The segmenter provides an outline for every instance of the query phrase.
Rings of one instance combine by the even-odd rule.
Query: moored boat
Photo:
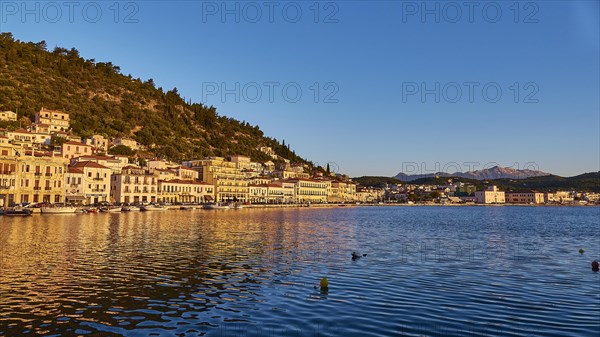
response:
[[[141,207],[142,212],[143,211],[164,211],[168,210],[166,207],[158,205],[145,205]]]
[[[124,206],[120,209],[125,212],[132,211],[139,211],[141,210],[140,207],[130,205],[128,206]]]
[[[64,214],[73,213],[77,212],[77,207],[67,206],[47,206],[45,207],[41,207],[40,209],[42,214]]]
[[[226,209],[230,209],[230,207],[228,204],[212,203],[206,203],[208,204],[204,204],[203,207],[205,209],[216,210],[220,209],[224,210]]]
[[[101,213],[102,212],[107,212],[112,213],[117,212],[121,212],[121,207],[119,206],[107,206],[100,208]]]
[[[7,216],[27,216],[32,215],[33,211],[30,209],[23,208],[19,207],[20,208],[15,208],[4,210],[2,214],[6,215]]]

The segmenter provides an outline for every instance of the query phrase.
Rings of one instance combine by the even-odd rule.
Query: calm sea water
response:
[[[590,262],[600,258],[600,207],[367,207],[357,208],[206,211],[201,210],[119,214],[41,215],[25,218],[0,218],[0,336],[36,335],[227,336],[598,336],[600,329],[600,273],[592,272]],[[329,280],[329,291],[314,288],[325,275]],[[353,262],[350,256],[352,250],[368,255]]]

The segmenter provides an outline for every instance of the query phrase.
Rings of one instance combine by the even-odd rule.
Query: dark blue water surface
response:
[[[598,336],[600,331],[600,274],[591,271],[591,261],[600,258],[600,208],[596,207],[363,207],[210,211],[176,211],[149,213],[66,215],[37,215],[26,218],[0,218],[0,336],[38,335],[225,336]],[[325,275],[330,280],[328,292],[315,287]],[[369,255],[353,262],[350,255],[352,250]]]

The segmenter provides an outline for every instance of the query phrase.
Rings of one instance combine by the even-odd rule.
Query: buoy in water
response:
[[[327,277],[323,277],[320,281],[320,286],[321,290],[328,290],[328,281]]]
[[[579,251],[580,254],[582,254],[586,251],[582,248],[580,248]]]
[[[600,269],[600,268],[599,264],[597,260],[595,260],[590,264],[592,265],[592,269],[594,272],[598,272]]]

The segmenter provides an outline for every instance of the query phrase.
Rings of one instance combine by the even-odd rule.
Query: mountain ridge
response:
[[[397,174],[393,178],[406,182],[410,182],[416,180],[425,178],[440,177],[457,177],[478,180],[512,179],[524,179],[533,177],[548,176],[552,174],[537,170],[523,169],[515,169],[508,167],[496,166],[486,169],[472,171],[449,173],[441,172],[426,174],[422,174],[408,175],[402,172]]]

